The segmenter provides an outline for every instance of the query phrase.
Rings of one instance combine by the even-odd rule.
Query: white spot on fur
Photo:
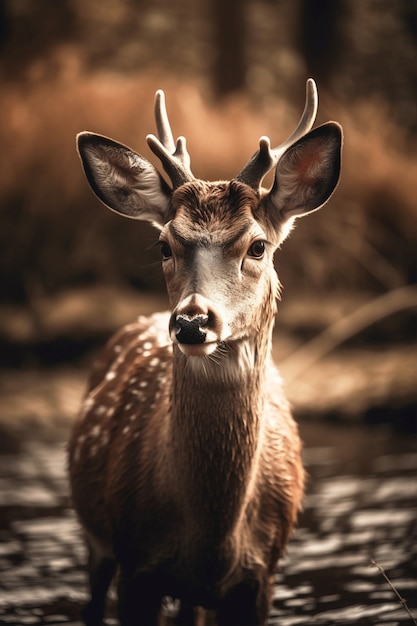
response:
[[[92,396],[91,395],[87,397],[84,403],[84,407],[85,411],[88,411],[93,405],[94,401]]]
[[[96,437],[100,434],[101,430],[101,429],[99,425],[95,425],[91,430],[90,434],[92,437]]]
[[[106,380],[112,380],[116,377],[116,373],[113,369],[106,374]]]

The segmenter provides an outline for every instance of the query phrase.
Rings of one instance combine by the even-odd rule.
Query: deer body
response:
[[[90,389],[70,441],[70,475],[74,505],[83,526],[90,552],[90,581],[92,597],[85,614],[86,624],[101,624],[105,597],[117,564],[119,571],[119,616],[122,626],[157,624],[162,598],[169,594],[182,600],[178,623],[192,625],[195,605],[215,610],[219,626],[245,626],[266,623],[274,573],[295,524],[303,493],[304,474],[298,432],[281,387],[280,377],[271,360],[271,341],[279,282],[273,267],[273,253],[286,235],[295,216],[319,208],[334,190],[339,174],[341,133],[333,122],[294,140],[299,151],[286,148],[277,166],[276,184],[271,192],[260,191],[254,180],[263,176],[267,155],[275,166],[275,156],[261,139],[259,152],[234,181],[209,183],[193,179],[183,138],[174,146],[163,106],[157,100],[157,122],[161,142],[152,137],[147,139],[162,161],[175,187],[170,191],[146,159],[109,139],[87,133],[80,136],[80,151],[88,180],[101,199],[117,212],[153,222],[159,229],[164,272],[170,301],[170,313],[145,317],[119,331],[106,347],[91,376]]]

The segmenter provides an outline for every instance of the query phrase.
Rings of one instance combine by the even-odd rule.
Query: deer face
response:
[[[174,217],[163,228],[160,234],[162,261],[171,307],[170,333],[173,342],[179,345],[182,352],[189,356],[206,355],[212,353],[220,343],[234,341],[249,337],[256,333],[263,322],[262,313],[266,304],[275,299],[278,281],[273,266],[273,253],[277,243],[271,239],[271,229],[267,230],[255,216],[259,209],[259,196],[246,185],[235,181],[228,183],[205,183],[198,181],[185,184],[173,194],[172,200]]]

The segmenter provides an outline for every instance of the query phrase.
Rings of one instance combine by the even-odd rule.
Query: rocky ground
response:
[[[400,626],[413,623],[406,608],[417,618],[417,544],[416,511],[417,491],[417,453],[414,440],[393,437],[387,429],[352,425],[335,425],[301,422],[301,432],[306,444],[305,459],[310,479],[300,524],[276,582],[270,625],[286,626],[318,624],[325,626],[344,624]],[[20,440],[20,451],[4,450],[4,438],[0,458],[0,624],[19,626],[30,624],[41,626],[54,625],[81,626],[80,611],[87,597],[84,548],[78,526],[69,502],[66,469],[65,441],[59,437],[55,442],[35,441],[30,439]],[[107,625],[115,625],[115,597],[112,591],[109,603]],[[382,568],[404,601],[402,604],[379,568]]]

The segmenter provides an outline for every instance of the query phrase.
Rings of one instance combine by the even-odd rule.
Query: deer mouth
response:
[[[201,357],[208,356],[216,350],[218,346],[219,341],[210,341],[202,343],[197,344],[187,343],[182,343],[177,340],[176,339],[173,343],[177,345],[180,350],[185,356],[190,357]]]

